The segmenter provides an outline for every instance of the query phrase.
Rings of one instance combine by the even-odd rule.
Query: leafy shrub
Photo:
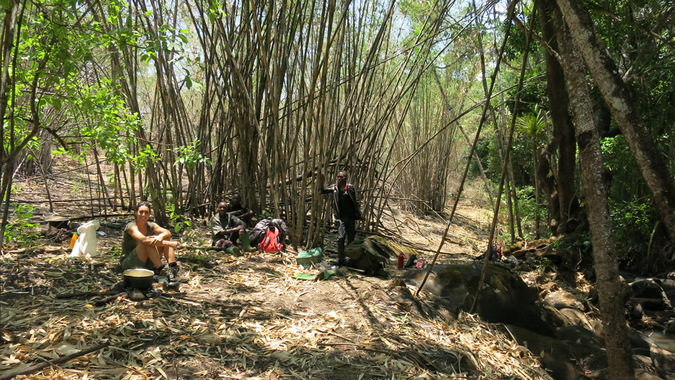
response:
[[[25,245],[35,240],[38,236],[36,229],[39,225],[39,223],[31,223],[30,220],[33,216],[34,207],[33,206],[14,203],[13,206],[14,223],[8,225],[5,231],[6,242],[18,245]]]

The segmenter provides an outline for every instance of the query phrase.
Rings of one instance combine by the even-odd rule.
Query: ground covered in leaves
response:
[[[185,379],[442,379],[447,378],[508,379],[549,379],[534,357],[500,329],[468,313],[449,318],[418,312],[435,308],[424,291],[416,298],[415,289],[402,282],[393,257],[383,276],[375,277],[348,270],[320,281],[299,280],[293,277],[297,273],[314,274],[319,270],[298,267],[292,247],[279,254],[255,253],[240,257],[206,250],[209,238],[204,223],[195,220],[191,230],[179,237],[184,245],[177,254],[187,280],[177,292],[157,289],[160,296],[135,302],[124,293],[118,263],[123,225],[133,217],[128,212],[100,209],[76,199],[87,197],[87,186],[83,178],[53,174],[57,178],[72,178],[49,182],[55,210],[47,209],[45,186],[38,178],[16,180],[14,202],[33,205],[31,220],[25,220],[23,235],[14,235],[17,245],[4,247],[0,255],[0,380],[24,372],[15,378],[48,379],[133,379],[156,378]],[[491,212],[467,204],[459,208],[439,262],[469,261],[484,249]],[[437,248],[446,225],[443,217],[418,218],[392,208],[382,217],[382,231],[393,240],[413,247],[428,260]],[[50,228],[43,222],[55,215],[84,222],[90,214],[109,214],[101,220],[98,254],[88,259],[68,259],[71,230]],[[74,172],[74,163],[62,163],[56,170]],[[334,236],[327,234],[324,246],[334,250]],[[43,221],[32,228],[28,223]]]
[[[37,371],[30,378],[265,378],[332,379],[415,378],[547,378],[535,359],[497,329],[466,314],[454,321],[424,319],[412,310],[415,301],[407,287],[393,280],[347,272],[319,282],[296,280],[291,275],[305,270],[295,264],[293,254],[254,254],[247,257],[234,257],[212,253],[207,258],[185,255],[181,264],[190,277],[178,292],[164,292],[162,296],[138,302],[130,300],[122,293],[113,296],[107,293],[122,277],[114,272],[115,259],[104,254],[89,261],[66,260],[66,252],[51,246],[16,253],[4,252],[1,263],[2,291],[0,370],[5,374],[94,347],[101,349]]]

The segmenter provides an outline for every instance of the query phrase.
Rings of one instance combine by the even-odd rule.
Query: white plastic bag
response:
[[[78,237],[74,245],[71,254],[67,257],[72,258],[80,257],[82,255],[88,258],[93,255],[97,254],[96,248],[97,238],[97,230],[101,223],[97,220],[93,220],[83,224],[77,229]]]

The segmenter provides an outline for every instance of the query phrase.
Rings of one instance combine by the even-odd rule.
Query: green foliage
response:
[[[573,235],[566,235],[561,238],[554,241],[551,245],[553,249],[561,251],[573,251],[577,250],[585,254],[590,253],[592,248],[591,240],[589,231],[585,231],[579,234]]]
[[[159,162],[161,159],[160,155],[148,144],[141,148],[143,149],[139,149],[138,155],[130,157],[130,159],[135,170],[138,172],[146,168],[149,162]]]
[[[274,214],[270,211],[266,209],[265,209],[263,210],[262,210],[259,216],[259,218],[260,220],[265,219],[270,219],[274,218]]]
[[[543,113],[539,107],[535,105],[532,111],[533,112],[521,114],[521,116],[518,116],[516,120],[516,130],[535,140],[542,137],[541,134],[544,130],[545,126],[545,122]]]
[[[198,148],[200,144],[200,140],[195,140],[192,144],[185,146],[179,146],[174,150],[177,155],[177,159],[174,165],[185,165],[188,170],[193,170],[196,164],[201,163],[210,163],[210,160],[198,151]]]
[[[110,248],[109,253],[112,257],[122,256],[121,246],[117,245],[114,245]]]
[[[8,243],[19,245],[27,245],[34,241],[38,236],[35,229],[39,226],[39,223],[32,223],[28,220],[32,219],[34,207],[28,205],[12,203],[14,210],[13,214],[14,223],[8,225],[5,231],[5,238]]]
[[[199,249],[195,249],[187,252],[181,255],[181,260],[186,261],[193,262],[202,266],[208,266],[220,258],[220,254],[216,251],[212,251]]]
[[[540,272],[555,271],[555,266],[550,259],[544,257],[540,259],[539,259],[537,263],[535,265],[535,270],[539,271]]]
[[[637,168],[634,158],[623,136],[619,135],[615,137],[602,139],[602,149],[606,167],[611,176],[610,197],[610,209],[614,235],[620,253],[624,253],[622,247],[636,251],[646,250],[646,243],[649,239],[652,229],[659,219],[657,211],[651,201],[651,193]]]
[[[477,142],[476,149],[476,154],[481,161],[481,164],[486,172],[488,172],[488,167],[489,157],[493,152],[490,145],[490,141],[486,138],[482,138]],[[471,161],[470,169],[469,174],[475,176],[480,174],[478,163],[476,162],[474,157]]]
[[[540,227],[547,227],[546,221],[547,219],[547,210],[545,206],[536,204],[535,190],[533,186],[524,186],[516,189],[516,193],[518,198],[518,203],[523,231],[524,237],[526,240],[534,238],[536,232],[535,230],[537,216],[540,222]],[[546,229],[539,231],[541,236],[546,237],[551,235],[550,230]]]
[[[646,246],[645,242],[649,241],[651,231],[658,222],[658,215],[651,204],[644,199],[634,199],[636,200],[619,201],[615,201],[610,204],[611,210],[610,209],[614,230],[614,236],[617,247],[621,253],[625,253],[623,247],[630,248],[631,250],[646,251]]]
[[[167,212],[169,216],[170,222],[173,227],[174,231],[179,234],[182,232],[189,232],[192,228],[192,223],[189,219],[183,218],[185,217],[175,210],[174,204],[170,198],[169,202],[166,202],[166,206]]]
[[[641,198],[651,194],[643,180],[633,156],[623,135],[617,135],[616,137],[602,138],[601,147],[606,168],[611,175],[610,198],[614,201],[622,201],[626,199]]]
[[[124,164],[129,154],[128,148],[129,144],[126,137],[139,128],[141,123],[138,115],[129,113],[121,96],[116,92],[110,89],[114,86],[105,79],[101,82],[108,82],[109,86],[99,87],[88,86],[80,89],[80,96],[72,100],[73,107],[71,109],[77,119],[83,121],[80,131],[83,136],[88,138],[86,142],[97,145],[105,151],[106,158],[109,163]],[[87,143],[86,147],[90,147]]]

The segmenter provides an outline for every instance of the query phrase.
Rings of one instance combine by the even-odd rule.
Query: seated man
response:
[[[254,213],[241,203],[241,197],[237,192],[231,196],[230,203],[227,205],[226,212],[230,215],[238,217],[241,220],[248,225],[251,225],[252,217]]]
[[[226,212],[227,206],[226,202],[221,202],[218,204],[217,213],[210,219],[210,225],[213,241],[212,245],[217,248],[223,248],[229,253],[233,253],[237,254],[241,252],[234,246],[241,235],[245,234],[246,224],[236,216],[231,215]]]

